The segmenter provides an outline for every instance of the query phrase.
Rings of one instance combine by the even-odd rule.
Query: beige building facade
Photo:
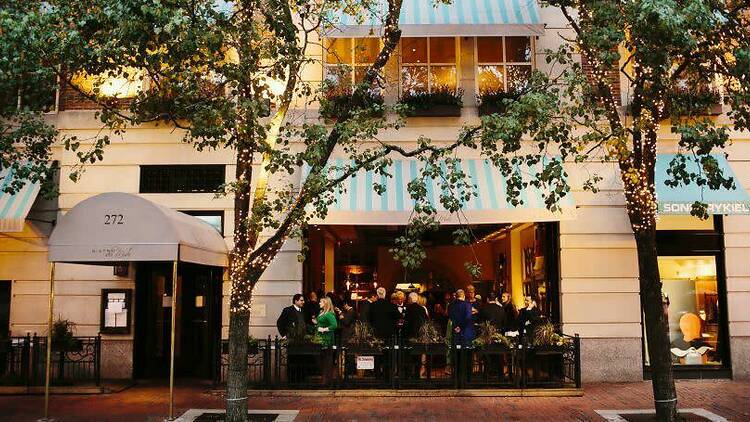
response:
[[[614,164],[591,163],[576,165],[570,163],[567,167],[575,201],[575,215],[565,219],[529,217],[526,221],[508,218],[499,210],[495,223],[507,228],[507,236],[487,252],[490,263],[503,253],[510,286],[523,265],[521,251],[525,249],[524,231],[537,222],[548,221],[555,238],[550,247],[557,263],[554,294],[548,297],[566,334],[580,334],[583,381],[638,381],[647,375],[644,348],[635,242],[626,214],[621,184]],[[85,199],[106,192],[133,193],[161,205],[212,220],[231,248],[234,216],[232,198],[216,198],[212,192],[149,193],[144,181],[149,166],[166,171],[177,166],[212,166],[223,169],[223,181],[231,181],[234,173],[233,151],[196,151],[191,145],[183,143],[179,132],[170,127],[146,125],[127,129],[121,137],[113,139],[102,161],[89,166],[78,183],[67,178],[76,161],[75,154],[57,145],[54,157],[60,164],[59,196],[52,202],[37,198],[20,232],[0,232],[0,280],[9,285],[9,333],[14,336],[46,332],[48,283],[47,243],[56,221]],[[676,283],[710,280],[708,285],[690,290],[696,299],[684,313],[694,313],[704,324],[717,326],[700,334],[713,337],[714,358],[701,357],[684,376],[750,377],[750,305],[750,215],[715,215],[713,225],[686,217],[664,216],[660,223],[666,239],[688,239],[679,235],[692,231],[715,232],[718,249],[703,253],[687,248],[664,255],[662,272],[671,274]],[[75,335],[94,336],[102,331],[102,289],[121,289],[133,291],[133,309],[138,312],[137,283],[146,266],[132,262],[125,267],[57,264],[55,315],[75,323]],[[289,240],[255,288],[250,333],[257,338],[277,334],[275,320],[294,294],[309,290],[311,286],[338,287],[332,269],[324,263],[333,256],[331,236],[321,241],[321,258],[312,258],[328,272],[325,276],[310,275],[309,264],[299,262],[300,242]],[[479,122],[477,102],[483,63],[480,36],[454,36],[455,58],[444,58],[433,67],[451,67],[456,86],[463,89],[463,105],[459,117],[412,117],[404,129],[383,133],[383,139],[409,147],[422,134],[439,143],[454,140],[462,126]],[[134,344],[140,331],[131,313],[131,330],[125,334],[102,334],[102,378],[136,378],[139,355]],[[530,35],[528,66],[544,71],[543,49],[557,46],[569,31],[557,10],[538,9],[544,28],[542,35]],[[85,139],[93,137],[100,131],[93,110],[82,107],[66,108],[64,97],[59,111],[48,117],[63,133]],[[750,188],[750,133],[733,133],[728,160],[740,189]],[[220,338],[228,336],[228,297],[230,286],[225,273],[220,286]],[[311,48],[310,53],[322,62],[305,68],[305,79],[318,84],[327,75],[323,50]],[[317,105],[300,101],[293,113],[292,119],[318,119]],[[600,193],[583,192],[582,181],[590,172],[604,176]],[[659,153],[675,153],[677,141],[665,126],[659,146]],[[388,67],[394,79],[410,64],[398,57]],[[498,66],[527,66],[505,58],[501,61],[485,61]],[[385,99],[395,100],[403,88],[397,81]],[[363,212],[347,225],[367,225],[367,213]],[[481,159],[472,151],[459,151],[463,160]],[[720,361],[713,372],[700,369],[712,359]],[[622,103],[628,102],[628,86],[621,81]],[[520,290],[513,290],[514,300],[521,306],[524,297]],[[690,269],[697,265],[709,266],[699,274]],[[677,296],[685,294],[677,292],[670,298],[677,307]],[[682,322],[675,320],[675,339]],[[676,363],[685,364],[684,357],[675,357]],[[495,270],[482,278],[494,279]],[[322,220],[320,227],[331,226]],[[396,219],[390,225],[403,224]]]

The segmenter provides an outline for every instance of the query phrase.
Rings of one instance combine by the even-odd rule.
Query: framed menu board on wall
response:
[[[129,289],[102,289],[101,300],[101,307],[100,330],[101,334],[129,334],[131,327],[131,305],[132,291]]]

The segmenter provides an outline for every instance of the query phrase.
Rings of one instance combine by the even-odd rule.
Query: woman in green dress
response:
[[[327,385],[333,374],[334,362],[334,352],[331,348],[334,344],[334,334],[337,327],[337,320],[334,312],[334,308],[330,298],[325,297],[320,300],[321,311],[317,318],[317,331],[318,335],[321,340],[320,344],[323,348],[321,352],[321,368],[323,383]]]

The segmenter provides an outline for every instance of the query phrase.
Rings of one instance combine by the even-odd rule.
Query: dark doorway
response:
[[[214,363],[218,353],[221,325],[221,297],[222,269],[185,263],[180,263],[178,269],[178,286],[175,359],[175,376],[182,376],[209,379],[213,377]],[[134,377],[139,378],[163,378],[168,376],[169,372],[172,280],[172,263],[144,263],[139,265],[136,280],[136,314],[134,350]]]

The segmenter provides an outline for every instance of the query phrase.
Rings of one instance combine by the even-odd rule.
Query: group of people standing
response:
[[[395,337],[407,340],[419,337],[421,327],[430,320],[445,334],[450,324],[454,341],[458,344],[469,344],[475,337],[476,324],[489,321],[499,332],[517,331],[521,334],[530,326],[541,319],[541,314],[535,301],[529,296],[525,297],[524,307],[519,311],[512,301],[510,293],[502,293],[499,297],[493,292],[489,293],[486,302],[478,295],[473,285],[469,285],[464,289],[459,289],[454,292],[446,292],[441,300],[429,301],[425,295],[411,292],[407,295],[401,291],[395,291],[389,297],[385,288],[380,287],[368,294],[367,298],[357,304],[331,293],[319,298],[315,292],[309,292],[307,300],[300,294],[294,294],[292,305],[283,310],[277,321],[277,327],[281,336],[287,337],[296,332],[317,333],[323,346],[334,345],[336,336],[340,336],[341,344],[346,344],[352,334],[355,322],[360,321],[368,323],[378,338],[388,341]]]

